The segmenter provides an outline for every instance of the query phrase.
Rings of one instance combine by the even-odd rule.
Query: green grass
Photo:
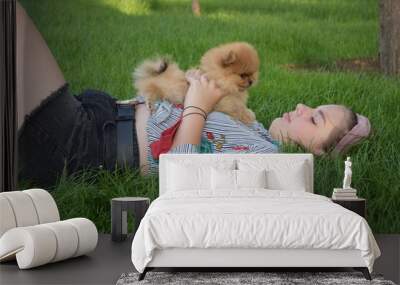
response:
[[[115,197],[134,196],[147,196],[152,200],[156,198],[158,194],[158,177],[155,176],[141,177],[137,170],[123,169],[125,170],[110,172],[104,170],[98,171],[82,171],[82,173],[78,173],[72,177],[67,177],[63,176],[55,189],[52,193],[59,206],[61,217],[65,218],[76,217],[86,217],[95,222],[99,230],[103,232],[110,232],[111,215],[110,210],[110,200]]]
[[[357,73],[341,72],[332,68],[336,60],[366,57],[376,57],[378,53],[378,0],[372,0],[228,0],[201,0],[202,17],[192,17],[189,0],[147,0],[71,0],[65,1],[23,0],[23,4],[46,39],[73,91],[77,93],[87,88],[95,88],[109,92],[113,96],[124,99],[134,96],[131,80],[131,71],[140,61],[156,54],[168,54],[177,60],[183,69],[196,65],[201,55],[209,48],[224,42],[240,40],[249,42],[257,48],[262,62],[259,84],[251,91],[249,105],[256,113],[258,120],[268,127],[272,119],[291,109],[300,102],[313,106],[332,103],[344,104],[369,117],[374,129],[370,139],[351,151],[353,162],[353,186],[359,190],[359,195],[368,199],[368,222],[375,233],[400,233],[400,79],[383,76],[378,73]],[[158,190],[157,177],[142,177],[131,171],[109,173],[101,171],[63,178],[53,191],[63,218],[85,216],[95,221],[100,231],[110,231],[109,199],[116,196],[133,195],[142,195],[155,198]],[[322,157],[315,160],[315,193],[329,196],[333,188],[341,185],[343,176],[343,158]],[[284,64],[314,64],[323,66],[320,70],[306,71],[290,71],[284,68]]]

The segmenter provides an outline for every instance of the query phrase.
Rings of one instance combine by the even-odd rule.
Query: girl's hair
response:
[[[357,125],[357,114],[349,108],[345,106],[341,105],[340,105],[343,109],[344,113],[344,117],[343,126],[335,126],[335,127],[326,141],[323,145],[323,149],[325,153],[331,153],[342,138],[351,130]]]

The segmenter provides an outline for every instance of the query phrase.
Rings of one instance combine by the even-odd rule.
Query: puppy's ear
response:
[[[222,64],[223,66],[227,66],[233,64],[236,60],[236,55],[233,50],[229,51],[229,53],[224,56],[222,60]]]
[[[168,69],[169,62],[167,58],[162,58],[160,62],[160,64],[158,68],[157,73],[160,74],[166,71],[167,67]]]

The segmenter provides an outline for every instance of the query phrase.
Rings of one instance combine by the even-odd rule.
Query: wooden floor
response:
[[[99,241],[96,250],[91,253],[87,256],[83,256],[27,270],[18,270],[16,262],[11,262],[0,264],[0,285],[17,284],[109,284],[115,284],[121,274],[125,272],[131,272],[135,270],[130,258],[131,244],[131,240],[119,243],[111,242],[111,235],[99,235]]]
[[[378,233],[375,237],[381,251],[381,257],[376,260],[374,267],[374,272],[380,273],[384,275],[385,279],[391,280],[397,284],[400,284],[400,234],[392,235],[379,235]]]
[[[95,251],[88,255],[28,270],[19,270],[15,262],[4,263],[0,265],[0,285],[17,284],[115,284],[121,274],[125,272],[130,272],[135,271],[130,258],[131,238],[125,242],[117,243],[112,242],[109,235],[100,235],[98,245]],[[376,262],[374,268],[374,272],[384,274],[385,279],[391,280],[398,284],[400,281],[400,235],[376,235],[376,239],[382,252],[382,256]]]

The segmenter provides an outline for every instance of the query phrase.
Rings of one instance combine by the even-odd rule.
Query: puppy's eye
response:
[[[240,73],[240,77],[243,79],[246,79],[247,78],[247,74],[243,74],[245,73],[241,74]]]

